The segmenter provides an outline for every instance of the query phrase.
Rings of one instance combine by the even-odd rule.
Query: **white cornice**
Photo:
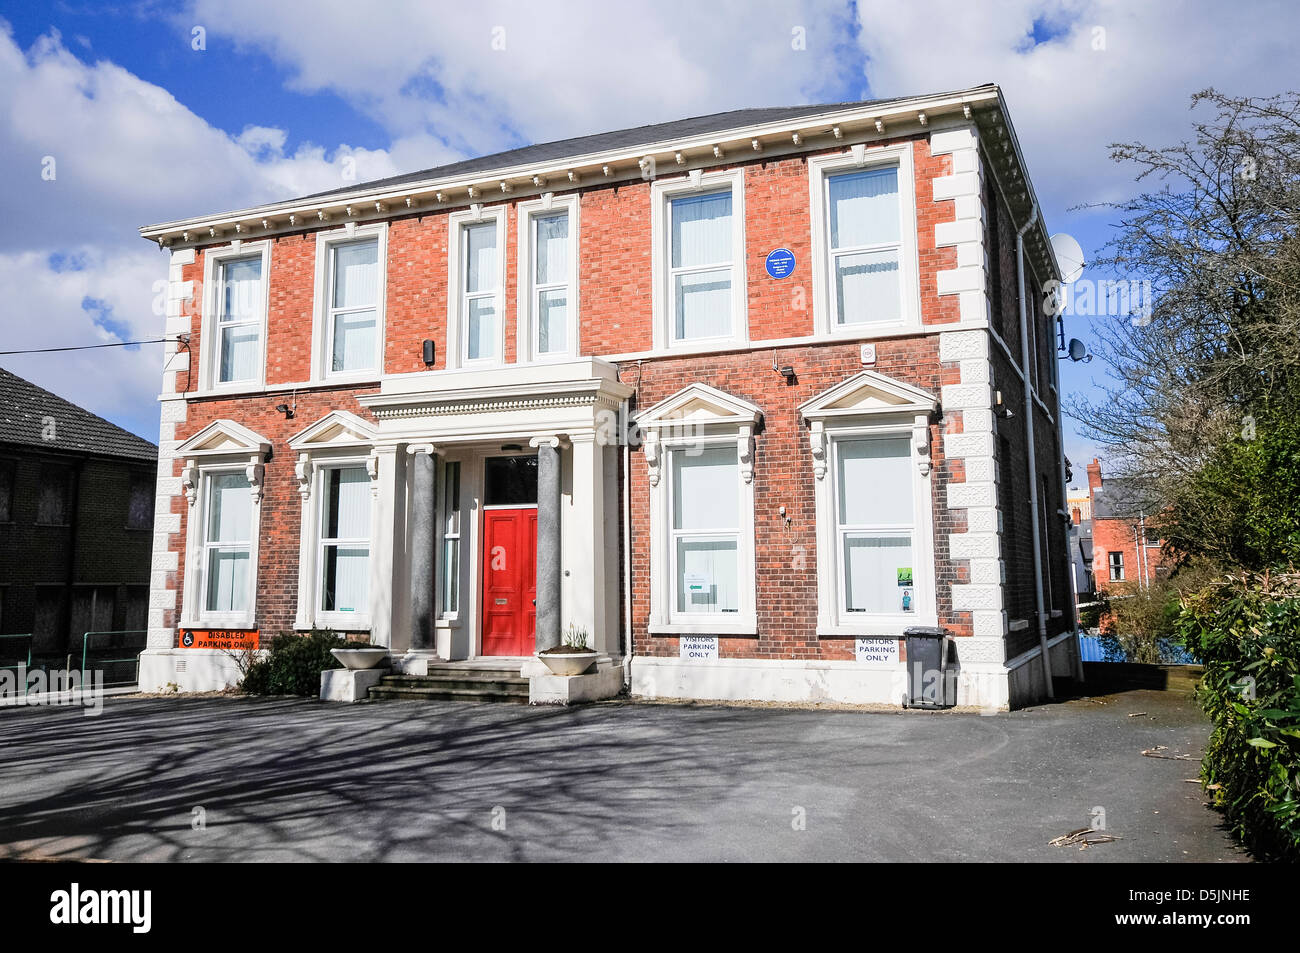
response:
[[[851,138],[894,136],[933,128],[940,117],[964,118],[975,107],[1003,109],[999,89],[987,85],[962,92],[827,110],[816,114],[555,160],[483,170],[464,175],[419,180],[399,185],[373,185],[313,199],[302,198],[222,214],[167,222],[140,228],[142,236],[165,247],[193,246],[220,242],[236,235],[246,239],[310,228],[324,221],[363,221],[465,206],[479,196],[552,191],[563,181],[570,190],[586,184],[607,184],[642,177],[640,162],[650,156],[670,168],[709,166],[834,146]]]

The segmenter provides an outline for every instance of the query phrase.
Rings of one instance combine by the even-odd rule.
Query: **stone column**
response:
[[[560,437],[532,438],[529,444],[538,450],[538,509],[536,579],[536,623],[535,646],[537,651],[558,646],[561,641],[561,464],[559,451],[562,441]]]
[[[411,651],[432,652],[435,646],[435,628],[434,611],[435,567],[434,552],[436,536],[436,458],[433,446],[426,444],[408,447],[412,465],[412,491],[410,521],[410,555]]]

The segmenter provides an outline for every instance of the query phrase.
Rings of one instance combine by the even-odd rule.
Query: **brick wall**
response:
[[[852,640],[816,638],[817,584],[814,482],[806,425],[797,415],[797,405],[863,369],[857,343],[831,343],[627,362],[620,369],[623,382],[637,385],[635,406],[643,409],[697,380],[753,402],[765,412],[754,459],[758,637],[721,639],[721,655],[805,659],[852,658]],[[652,348],[650,182],[638,181],[580,191],[580,349],[583,354],[620,355]],[[256,618],[264,637],[292,628],[296,605],[300,505],[287,438],[333,409],[369,416],[356,399],[377,389],[372,386],[298,391],[296,420],[286,421],[273,407],[287,399],[285,391],[236,399],[195,399],[174,419],[176,443],[218,419],[231,417],[268,438],[274,447],[266,464]],[[751,341],[809,336],[813,331],[808,155],[737,162],[745,171],[747,306]],[[436,369],[447,367],[447,211],[394,217],[387,232],[385,373],[425,371],[420,354],[423,339],[437,343]],[[272,386],[304,382],[310,375],[316,235],[308,230],[272,239],[267,381]],[[914,169],[923,324],[952,325],[964,317],[958,294],[940,292],[940,274],[957,266],[958,250],[936,242],[936,227],[954,221],[953,202],[936,198],[934,179],[954,174],[953,154],[932,155],[928,135],[892,141],[910,143]],[[947,506],[947,486],[965,480],[965,463],[944,457],[944,438],[965,431],[960,410],[933,419],[930,447],[938,620],[958,635],[972,634],[971,611],[953,611],[950,587],[971,582],[968,561],[949,558],[949,537],[967,531],[965,511]],[[637,653],[676,655],[677,638],[649,637],[649,506],[644,455],[631,453],[632,612]],[[935,334],[880,339],[874,370],[939,395],[943,387],[962,383],[958,365],[940,363]],[[1033,565],[1023,556],[1030,531],[1024,474],[1001,489],[999,502],[1012,521],[1006,544],[1008,610],[1013,619],[1032,609]],[[1018,360],[1014,235],[1004,207],[988,224],[996,232],[999,321]],[[516,359],[518,202],[506,199],[506,229],[501,246],[507,262],[503,312],[507,362]],[[175,571],[164,558],[161,574],[167,588],[179,592],[183,584],[187,502],[177,493],[165,503],[170,529],[165,548],[182,563]],[[776,246],[792,249],[799,265],[791,279],[773,282],[764,272],[764,257]],[[994,378],[1018,414],[1022,408],[1006,358],[993,346]],[[199,367],[202,294],[183,307],[192,331],[190,369]],[[202,251],[191,261],[174,257],[173,282],[202,284]],[[1024,442],[1012,426],[1002,472],[1023,472]],[[181,605],[162,602],[155,624],[175,627]],[[797,379],[789,386],[771,366],[793,365]],[[164,462],[163,476],[173,482],[183,461]],[[1053,481],[1055,456],[1042,456],[1039,468]],[[194,389],[184,372],[177,377],[177,390]],[[777,512],[786,505],[789,527]]]

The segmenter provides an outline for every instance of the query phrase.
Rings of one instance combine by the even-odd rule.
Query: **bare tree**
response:
[[[1097,264],[1127,278],[1152,282],[1149,318],[1126,314],[1097,322],[1093,352],[1107,363],[1110,377],[1101,399],[1073,398],[1068,407],[1088,437],[1105,449],[1112,469],[1141,483],[1152,498],[1168,500],[1224,439],[1252,427],[1252,418],[1298,375],[1300,356],[1300,93],[1262,98],[1231,97],[1211,89],[1192,96],[1191,112],[1210,117],[1193,119],[1191,138],[1174,146],[1157,147],[1136,143],[1112,145],[1112,159],[1137,166],[1136,181],[1157,187],[1110,207],[1120,215],[1115,234]]]

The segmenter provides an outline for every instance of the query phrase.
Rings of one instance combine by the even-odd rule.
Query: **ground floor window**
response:
[[[734,444],[704,449],[687,448],[671,450],[670,487],[672,520],[670,553],[673,567],[675,612],[688,615],[738,613],[740,606],[739,575],[740,523],[738,453]]]
[[[368,610],[370,543],[370,480],[364,466],[340,466],[323,469],[320,538],[320,564],[322,568],[318,607],[320,611],[330,613],[366,614]]]
[[[440,563],[441,575],[441,613],[443,617],[453,617],[459,613],[459,600],[460,547],[461,543],[460,484],[461,462],[451,461],[445,464],[443,470],[442,489],[443,505],[442,509],[443,535],[442,559]]]
[[[203,575],[206,582],[203,609],[205,613],[243,613],[249,609],[251,546],[251,487],[244,471],[240,470],[209,473],[206,478],[205,510],[207,515],[203,548]]]
[[[834,441],[837,552],[839,556],[840,608],[844,614],[908,614],[916,612],[914,579],[915,559],[914,483],[910,441],[907,435],[840,439]]]

